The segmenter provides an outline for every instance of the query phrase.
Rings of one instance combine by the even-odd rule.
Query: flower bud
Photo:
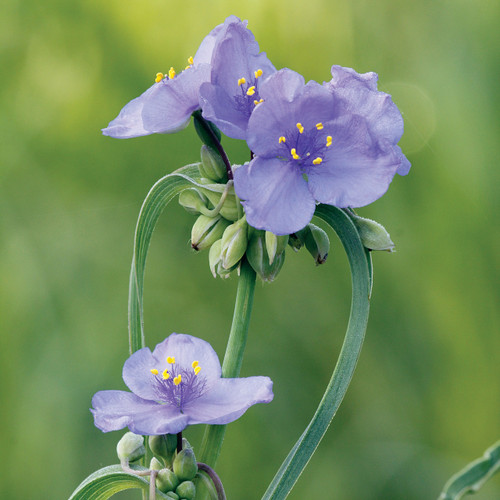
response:
[[[269,264],[273,263],[275,256],[281,254],[285,249],[289,239],[289,235],[278,236],[273,233],[269,231],[265,231],[265,242],[267,253],[269,257]]]
[[[207,203],[207,199],[201,192],[194,188],[187,188],[182,191],[179,195],[179,203],[188,212],[193,214],[197,214],[206,210]]]
[[[210,248],[209,255],[209,264],[212,275],[216,278],[218,274],[222,278],[227,278],[231,275],[229,274],[238,266],[236,265],[227,270],[222,267],[221,253],[222,243],[222,239],[218,239]]]
[[[164,468],[164,465],[155,457],[154,456],[151,460],[150,465],[150,469],[159,471],[160,470]]]
[[[234,187],[230,186],[226,198],[219,212],[226,220],[234,221],[238,220],[239,215],[238,210],[238,203],[235,196]],[[201,189],[204,195],[214,207],[217,206],[226,187],[224,184],[209,184],[210,189]]]
[[[127,432],[119,441],[116,448],[118,457],[121,462],[133,462],[140,459],[145,455],[144,439],[142,435],[138,435],[131,432]]]
[[[193,226],[191,234],[191,245],[193,249],[198,251],[206,249],[212,246],[217,240],[221,238],[225,230],[230,224],[230,222],[220,216],[212,217],[208,217],[204,215],[200,215]]]
[[[174,460],[173,465],[173,470],[175,474],[180,481],[188,481],[192,480],[195,476],[198,470],[196,459],[193,450],[190,448],[186,448],[179,452]]]
[[[229,269],[238,263],[245,253],[248,241],[247,234],[247,230],[248,228],[245,217],[244,217],[226,228],[222,236],[221,249],[221,263],[223,268],[227,270]]]
[[[329,239],[325,231],[311,223],[306,226],[304,242],[307,249],[314,259],[317,265],[323,264],[327,258],[330,246]]]
[[[176,474],[169,469],[163,467],[158,473],[156,480],[156,487],[164,493],[172,491],[176,489],[180,482]]]
[[[364,247],[370,250],[375,250],[393,252],[395,248],[395,246],[391,239],[389,234],[383,226],[377,222],[370,219],[360,217],[354,213],[350,213],[352,219],[357,229]]]
[[[193,500],[195,499],[196,489],[195,484],[191,481],[185,481],[181,483],[180,483],[176,490],[176,493],[183,499],[189,500]]]
[[[166,434],[164,435],[154,435],[149,437],[149,446],[153,454],[164,459],[167,464],[171,464],[173,457],[175,451],[177,446],[177,436],[174,434]]]
[[[309,231],[309,229],[306,225],[306,227],[296,232],[289,235],[289,237],[288,244],[297,252],[304,246],[305,242],[305,238]]]
[[[171,492],[166,493],[166,497],[169,499],[176,500],[180,500],[180,497],[175,492],[171,491]]]
[[[200,110],[198,110],[193,113],[193,120],[196,132],[204,144],[213,147],[215,146],[216,141],[220,143],[221,139],[221,133],[217,126],[213,123],[203,118]]]
[[[276,278],[283,265],[285,257],[284,248],[271,262],[267,252],[267,232],[256,230],[252,230],[246,253],[248,261],[257,274],[258,274],[263,281],[270,282]]]
[[[199,166],[200,173],[202,177],[212,180],[212,181],[224,183],[227,181],[227,172],[226,167],[221,157],[213,148],[209,147],[204,144],[201,148],[201,162]]]

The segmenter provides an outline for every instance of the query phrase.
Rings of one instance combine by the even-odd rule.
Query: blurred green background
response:
[[[397,245],[397,254],[374,254],[375,284],[369,328],[356,375],[338,415],[290,498],[333,498],[341,500],[435,499],[447,478],[482,452],[500,436],[499,246],[499,148],[500,3],[486,0],[423,0],[416,2],[356,0],[198,1],[3,0],[0,19],[1,77],[0,84],[0,329],[0,447],[2,454],[0,497],[7,499],[65,499],[92,470],[116,462],[114,447],[121,433],[103,434],[94,427],[89,408],[92,395],[98,390],[124,388],[120,371],[127,354],[127,295],[134,226],[143,198],[157,178],[199,158],[199,142],[192,127],[175,136],[153,136],[124,141],[103,137],[100,132],[128,101],[150,86],[156,72],[182,67],[206,33],[231,13],[245,19],[276,67],[289,67],[316,81],[328,80],[332,63],[379,73],[379,88],[390,93],[404,114],[406,129],[401,145],[413,165],[409,177],[396,177],[386,196],[358,213],[384,223]],[[242,375],[268,375],[274,380],[275,400],[271,405],[258,405],[229,427],[218,469],[230,500],[258,499],[314,411],[329,378],[342,341],[350,305],[350,284],[346,258],[334,236],[328,264],[316,269],[308,254],[289,251],[285,267],[276,283],[258,286]],[[152,347],[173,331],[198,335],[210,341],[222,357],[230,324],[236,281],[211,278],[205,254],[194,254],[188,245],[192,218],[175,203],[164,213],[154,237],[146,275],[145,314],[147,341]],[[493,478],[475,498],[482,500],[500,499],[500,477]],[[244,143],[225,141],[232,161],[246,161],[248,153]],[[203,429],[194,427],[185,433],[196,447]],[[118,494],[117,498],[139,498],[139,492]]]

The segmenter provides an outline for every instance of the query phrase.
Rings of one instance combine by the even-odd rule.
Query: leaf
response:
[[[149,491],[149,480],[123,471],[120,465],[112,465],[101,469],[88,476],[77,488],[71,496],[69,500],[106,500],[118,492],[129,489],[141,489],[146,492]],[[166,495],[156,489],[156,499],[169,499]],[[133,466],[136,470],[148,470],[142,467]]]
[[[476,493],[486,481],[496,472],[500,469],[500,440],[494,445],[487,449],[483,456],[467,465],[466,467],[450,478],[450,480],[446,483],[442,492],[438,500],[458,500],[468,493]]]
[[[352,301],[349,321],[343,345],[332,376],[321,401],[312,419],[305,430],[288,455],[263,496],[263,500],[281,500],[286,498],[309,461],[327,430],[341,403],[353,376],[362,346],[368,319],[369,307],[369,297],[371,292],[372,276],[371,254],[364,248],[357,230],[352,221],[345,212],[333,206],[318,205],[315,215],[325,221],[334,229],[341,241],[347,254],[352,276]]]

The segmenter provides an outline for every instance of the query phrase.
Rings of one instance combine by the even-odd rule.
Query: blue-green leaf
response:
[[[450,478],[444,487],[443,491],[438,500],[458,500],[468,493],[476,493],[484,483],[496,472],[500,469],[500,440],[486,451],[483,456],[467,465],[466,467]]]

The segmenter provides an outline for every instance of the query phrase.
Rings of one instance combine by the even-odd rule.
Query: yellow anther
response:
[[[260,100],[254,100],[254,105],[257,105],[265,101],[264,100],[264,99],[261,98]]]
[[[263,71],[260,69],[259,69],[254,72],[255,78],[258,78],[263,75]]]
[[[300,134],[302,134],[304,132],[304,128],[302,124],[299,121],[296,125],[297,129],[298,129]]]
[[[318,130],[322,130],[324,127],[322,123],[320,122],[316,124],[317,131]]]
[[[314,159],[312,163],[315,165],[318,165],[322,163],[323,159],[320,157],[318,157]]]
[[[186,70],[190,68],[191,66],[192,65],[187,65],[184,69]]]
[[[155,81],[157,83],[158,83],[162,80],[164,76],[163,73],[159,72],[156,74]]]
[[[153,375],[157,375],[159,373],[157,369],[151,369],[150,371]]]
[[[173,381],[176,386],[180,384],[181,382],[181,374],[177,375],[179,376],[174,377]]]
[[[167,356],[167,363],[171,364],[175,364],[175,357],[173,357],[169,356],[168,358]]]
[[[327,136],[326,142],[326,146],[328,147],[332,145],[332,136]]]
[[[176,75],[176,73],[173,67],[171,67],[168,73],[168,75],[169,79],[173,79]]]
[[[192,56],[191,55],[188,59],[188,61],[189,65],[193,65],[194,64],[194,60]]]
[[[194,372],[196,376],[201,370],[201,366],[197,366],[194,368]]]
[[[163,379],[166,380],[170,378],[170,374],[169,374],[167,369],[165,369],[162,374]]]
[[[239,79],[238,80],[238,85],[240,86],[246,83],[246,79],[243,77]]]
[[[192,367],[195,368],[199,365],[199,362],[197,361],[193,361],[192,363]]]
[[[284,143],[286,142],[286,138],[284,136],[280,136],[279,139],[279,143]]]
[[[296,149],[294,148],[292,148],[291,151],[290,150],[292,156],[294,160],[300,159],[299,155],[296,153]]]
[[[246,93],[249,96],[253,96],[255,93],[255,86],[250,86],[252,87],[249,87]]]

